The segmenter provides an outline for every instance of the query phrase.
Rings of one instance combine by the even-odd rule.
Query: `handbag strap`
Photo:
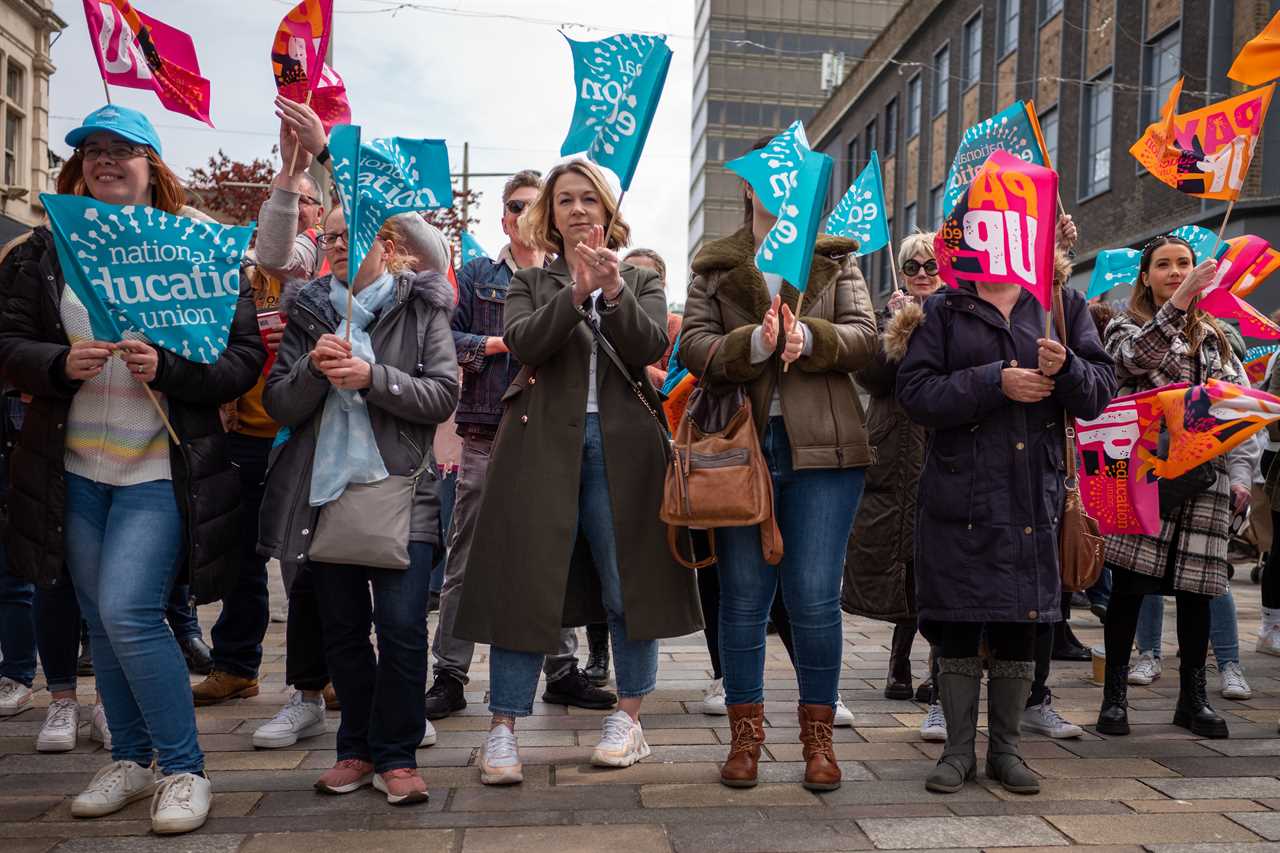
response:
[[[1068,492],[1078,489],[1078,461],[1076,451],[1076,432],[1073,419],[1064,408],[1063,412],[1064,426],[1064,459],[1066,474],[1065,485]],[[1062,293],[1062,284],[1055,281],[1053,291],[1053,304],[1052,311],[1054,323],[1059,338],[1064,347],[1069,347],[1069,343],[1065,320],[1065,308]]]
[[[610,361],[614,364],[637,398],[649,413],[660,430],[664,440],[669,440],[669,429],[664,417],[657,412],[643,392],[643,382],[630,374],[621,358],[593,316],[588,312],[584,311],[585,319],[597,342],[600,350],[604,352]]]

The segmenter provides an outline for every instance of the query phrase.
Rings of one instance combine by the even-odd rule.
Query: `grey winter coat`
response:
[[[416,470],[433,444],[436,427],[451,416],[458,399],[458,370],[449,321],[453,306],[453,291],[447,280],[436,272],[402,275],[396,281],[395,302],[376,319],[370,333],[376,358],[366,399],[377,444],[389,473],[404,476]],[[340,319],[328,299],[331,276],[327,275],[304,286],[289,285],[284,298],[289,320],[262,398],[268,415],[290,431],[287,441],[272,450],[259,525],[258,553],[279,559],[288,585],[306,560],[319,509],[309,506],[310,478],[322,410],[331,384],[311,365],[309,354],[320,335],[335,332]],[[419,482],[412,518],[412,541],[441,545],[439,488],[434,460]]]

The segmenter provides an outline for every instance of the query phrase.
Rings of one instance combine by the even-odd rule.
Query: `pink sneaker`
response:
[[[429,799],[427,785],[417,770],[412,768],[400,768],[374,775],[372,786],[386,795],[388,803],[394,805],[424,803]]]
[[[371,783],[373,779],[373,764],[356,759],[346,759],[337,762],[334,767],[324,773],[313,786],[320,792],[332,794],[344,794],[353,792]]]

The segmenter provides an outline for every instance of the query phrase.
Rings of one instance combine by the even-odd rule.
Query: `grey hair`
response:
[[[667,269],[666,264],[662,257],[654,250],[646,248],[636,248],[629,251],[622,260],[629,260],[635,257],[645,258],[651,261],[655,266],[661,282],[665,285],[667,276]]]
[[[406,252],[416,258],[415,271],[420,272],[432,271],[446,275],[450,265],[450,250],[448,240],[438,228],[424,220],[419,213],[410,211],[391,217],[390,221],[398,227],[404,237]]]
[[[916,231],[903,239],[899,246],[898,255],[898,264],[899,270],[905,262],[918,254],[930,259],[935,257],[934,244],[935,232],[924,232]]]
[[[304,194],[310,195],[314,199],[326,208],[326,213],[329,206],[325,203],[325,199],[322,197],[320,188],[318,183],[313,176],[304,170],[299,173],[302,178],[305,182],[307,188]]]

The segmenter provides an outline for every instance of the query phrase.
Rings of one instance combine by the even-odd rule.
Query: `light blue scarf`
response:
[[[311,483],[310,506],[320,506],[338,498],[349,483],[373,483],[384,479],[389,475],[378,448],[364,396],[356,390],[342,390],[331,387],[325,401],[314,457]],[[386,272],[356,294],[352,300],[350,338],[353,356],[374,364],[376,360],[368,330],[377,315],[393,301],[396,281]],[[347,287],[334,276],[330,283],[329,301],[341,319],[335,334],[343,338],[347,332]]]

